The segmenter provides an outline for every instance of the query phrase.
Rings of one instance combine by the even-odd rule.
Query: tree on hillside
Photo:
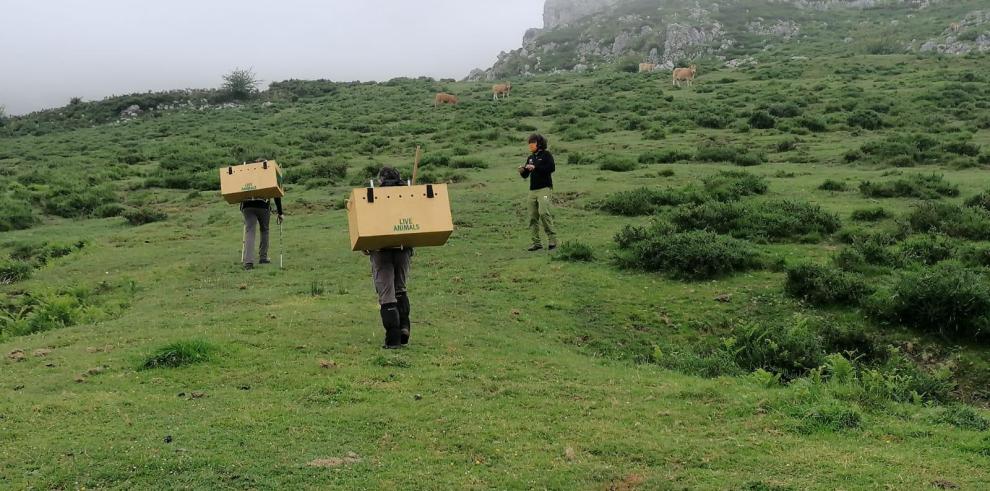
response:
[[[80,97],[72,97],[69,102],[69,105],[72,106],[77,105],[82,103],[82,98]]]
[[[229,73],[223,76],[224,83],[222,89],[228,96],[235,100],[241,100],[250,98],[258,92],[258,85],[261,84],[261,80],[257,79],[252,69],[244,69],[236,68]]]
[[[2,125],[5,121],[7,116],[6,111],[6,109],[4,105],[0,104],[0,125]]]

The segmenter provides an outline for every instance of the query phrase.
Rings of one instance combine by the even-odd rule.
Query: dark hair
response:
[[[540,134],[534,132],[528,139],[528,143],[536,143],[538,150],[546,150],[548,145],[547,139]]]
[[[398,170],[392,167],[387,166],[383,166],[378,173],[378,178],[379,186],[394,186],[402,184],[401,176]]]

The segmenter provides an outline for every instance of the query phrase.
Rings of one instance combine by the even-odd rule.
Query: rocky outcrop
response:
[[[546,0],[544,8],[544,29],[552,29],[565,25],[582,18],[603,11],[619,2],[621,0]]]
[[[990,10],[972,11],[961,20],[950,24],[939,37],[929,39],[918,48],[920,52],[933,52],[943,54],[962,55],[974,52],[990,52]]]

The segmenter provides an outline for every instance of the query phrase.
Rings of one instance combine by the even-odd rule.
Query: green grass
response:
[[[990,188],[985,168],[957,164],[973,157],[950,152],[942,143],[959,140],[990,147],[990,130],[978,126],[981,82],[965,82],[966,73],[986,73],[989,58],[822,55],[810,61],[790,60],[790,51],[754,68],[708,70],[695,86],[704,90],[669,90],[659,79],[601,69],[584,75],[545,75],[514,81],[513,99],[494,105],[487,84],[401,79],[382,84],[282,83],[263,99],[229,110],[174,110],[122,124],[93,127],[64,123],[49,114],[16,119],[0,130],[0,175],[7,202],[23,204],[0,238],[0,259],[16,275],[0,287],[0,488],[608,489],[639,482],[642,489],[926,489],[937,481],[951,481],[966,489],[986,488],[990,475],[985,466],[989,368],[985,340],[971,336],[944,337],[932,326],[901,319],[917,306],[901,305],[887,318],[851,304],[866,286],[931,298],[922,278],[939,284],[940,241],[920,239],[931,231],[903,229],[936,225],[959,249],[986,247],[980,199],[962,204]],[[338,205],[351,187],[364,184],[380,165],[397,165],[406,175],[416,146],[422,145],[431,179],[457,181],[450,186],[456,232],[444,248],[418,248],[409,287],[413,309],[413,343],[398,354],[380,351],[382,334],[367,258],[348,250],[346,214]],[[283,254],[285,269],[272,265],[245,272],[239,266],[241,218],[213,189],[216,169],[250,153],[278,157],[289,181],[281,241],[273,234],[273,253]],[[559,171],[555,175],[555,220],[563,246],[556,252],[527,253],[526,183],[514,171],[525,160],[527,135],[535,128],[549,137]],[[955,190],[928,206],[917,196],[893,196],[882,200],[861,193],[818,190],[821,184],[906,181],[910,175],[941,175]],[[670,232],[664,215],[719,201],[749,213],[733,226],[745,242],[713,231],[722,224],[697,220],[706,230]],[[845,248],[898,258],[851,275],[829,269],[787,294],[787,272],[799,264],[829,264]],[[925,132],[938,143],[906,171],[860,152],[867,144]],[[793,216],[824,217],[821,229],[765,241],[773,205],[800,203]],[[676,243],[659,234],[639,242],[655,263],[624,264],[617,236],[627,226],[681,235]],[[600,210],[611,195],[645,188],[646,206],[615,215]],[[718,102],[730,120],[724,129],[700,127],[691,115]],[[847,123],[856,111],[881,111],[885,127],[868,130]],[[678,258],[732,259],[723,270],[686,269]],[[461,106],[432,110],[432,93],[443,88],[461,96]],[[738,127],[765,109],[779,119],[772,129]],[[960,279],[984,278],[978,258],[952,267]],[[126,209],[168,218],[134,227],[121,215]],[[890,241],[863,246],[852,238],[889,231]],[[199,362],[149,370],[139,368],[149,360]],[[828,123],[815,132],[790,120],[808,116]],[[734,152],[697,157],[724,143]],[[338,468],[310,467],[316,459],[338,462]],[[946,309],[923,310],[928,319],[944,318]],[[607,156],[622,172],[600,169]],[[662,128],[665,139],[650,139],[651,128]],[[809,220],[790,220],[796,231]]]

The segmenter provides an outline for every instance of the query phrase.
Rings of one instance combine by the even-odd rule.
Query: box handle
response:
[[[232,166],[228,166],[228,175],[232,175],[233,173]]]
[[[375,198],[374,197],[374,189],[372,188],[367,188],[367,202],[369,203],[373,203]]]
[[[426,187],[427,195],[427,197],[432,199],[435,196],[432,184],[428,184]]]
[[[267,170],[268,168],[268,161],[266,160],[265,159],[262,163],[263,169]]]

